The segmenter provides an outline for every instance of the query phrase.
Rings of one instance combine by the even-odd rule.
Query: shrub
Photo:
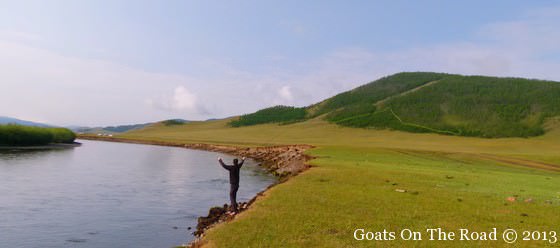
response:
[[[185,123],[185,121],[184,120],[174,119],[169,119],[171,120],[166,120],[161,122],[166,126],[181,125]]]

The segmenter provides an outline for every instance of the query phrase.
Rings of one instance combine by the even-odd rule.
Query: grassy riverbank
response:
[[[487,139],[360,129],[341,127],[315,118],[308,121],[289,125],[261,125],[237,128],[228,127],[228,120],[197,122],[174,126],[157,125],[118,136],[126,139],[194,143],[204,143],[246,146],[285,144],[308,144],[318,146],[308,153],[319,158],[310,161],[315,167],[271,189],[247,211],[239,215],[233,222],[219,225],[208,232],[204,240],[208,245],[216,247],[292,247],[299,246],[332,247],[381,245],[398,247],[404,245],[437,246],[441,247],[473,245],[504,246],[503,241],[465,243],[459,242],[427,241],[426,236],[419,242],[397,240],[379,242],[353,240],[354,229],[361,228],[371,231],[399,231],[404,228],[420,231],[438,227],[452,231],[465,228],[477,231],[489,231],[492,226],[502,230],[509,228],[524,230],[559,231],[560,186],[560,130],[554,128],[544,136],[529,138]],[[542,246],[549,245],[544,241],[518,241],[525,245]],[[507,197],[516,197],[514,202],[507,201]]]
[[[45,127],[26,126],[11,124],[6,125],[0,125],[0,146],[41,146],[53,143],[59,143],[70,144],[74,142],[76,135],[70,130],[65,128]]]

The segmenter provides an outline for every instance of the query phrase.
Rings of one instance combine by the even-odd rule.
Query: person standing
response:
[[[233,165],[228,165],[224,163],[221,157],[218,160],[221,166],[225,169],[229,171],[230,189],[230,190],[231,212],[238,213],[236,196],[239,188],[240,174],[240,169],[245,161],[245,157],[242,158],[241,162],[239,162],[237,158],[233,160]]]

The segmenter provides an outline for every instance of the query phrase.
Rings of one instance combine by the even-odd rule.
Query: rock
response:
[[[406,193],[408,191],[404,189],[395,189],[396,192],[402,193]]]
[[[204,217],[199,217],[198,219],[197,230],[193,234],[197,236],[202,234],[206,228],[215,223],[219,222],[221,217],[226,213],[228,208],[227,204],[226,204],[222,207],[212,207],[209,211],[208,216]]]

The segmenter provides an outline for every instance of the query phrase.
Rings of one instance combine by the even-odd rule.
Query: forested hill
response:
[[[406,72],[388,76],[304,108],[277,106],[241,116],[238,120],[234,120],[230,124],[235,127],[270,123],[288,123],[306,120],[312,118],[322,118],[339,125],[362,128],[390,129],[414,132],[431,132],[452,135],[488,137],[525,137],[541,135],[545,132],[545,122],[551,118],[560,116],[560,82],[514,78],[505,78],[478,76],[467,76],[438,73],[416,72]]]

